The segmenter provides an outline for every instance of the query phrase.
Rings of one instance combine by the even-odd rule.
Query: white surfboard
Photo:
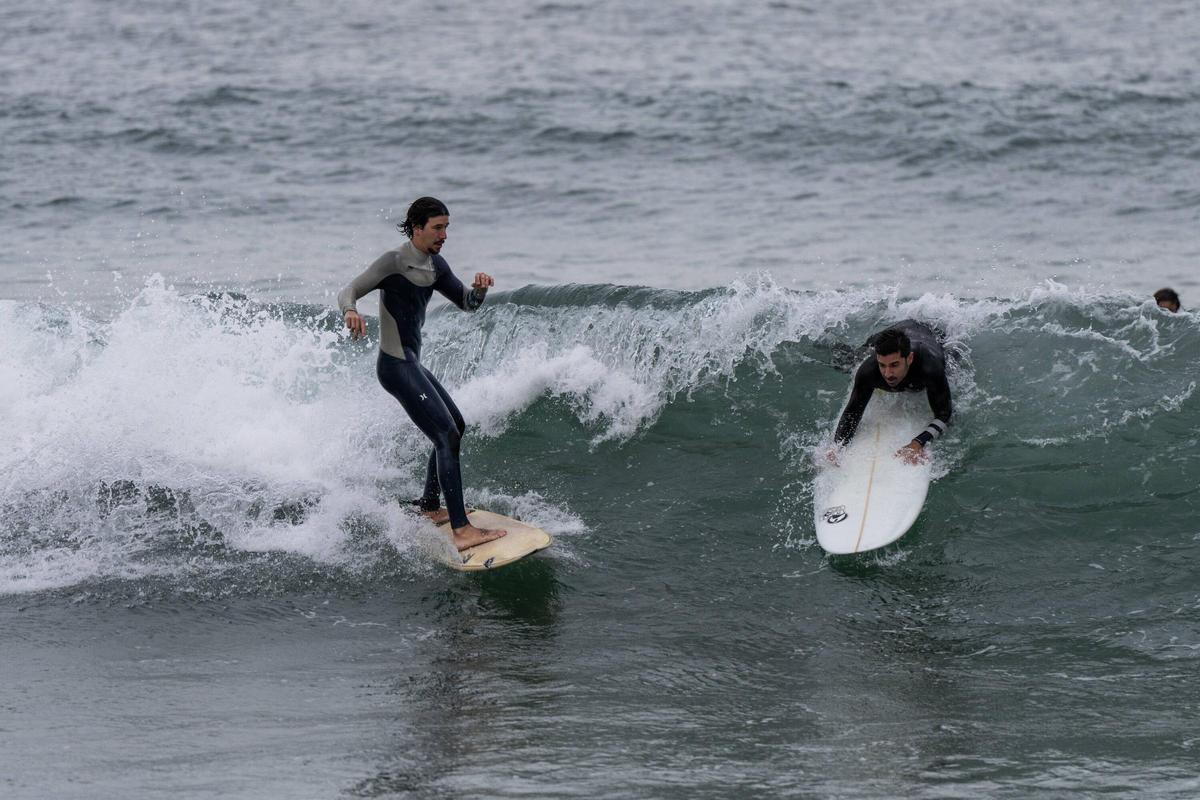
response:
[[[926,427],[932,417],[925,393],[896,394],[875,390],[852,442],[842,451],[839,465],[824,465],[818,473],[814,486],[814,512],[818,543],[830,554],[861,553],[888,545],[903,536],[917,519],[924,505],[931,478],[931,467],[928,461],[915,465],[905,463],[895,453]]]
[[[437,559],[451,568],[462,571],[480,571],[494,569],[511,563],[549,546],[553,541],[551,536],[541,529],[510,517],[483,510],[470,510],[467,519],[477,527],[488,529],[502,529],[508,531],[506,536],[456,553],[448,538],[451,532],[449,522],[438,527],[446,536],[446,545],[434,554]]]

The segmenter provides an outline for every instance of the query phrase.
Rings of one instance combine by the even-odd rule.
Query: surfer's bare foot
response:
[[[440,508],[432,511],[424,511],[420,512],[427,517],[432,522],[436,525],[441,525],[449,522],[449,513],[447,508]]]
[[[432,511],[426,511],[422,510],[421,513],[429,519],[434,524],[440,526],[450,522],[449,510],[443,507]],[[469,514],[477,510],[468,506],[465,510]]]
[[[480,544],[500,538],[506,535],[508,531],[497,529],[482,529],[469,524],[453,530],[453,538],[455,547],[461,551]]]

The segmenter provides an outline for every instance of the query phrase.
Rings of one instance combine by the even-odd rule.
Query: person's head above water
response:
[[[889,386],[895,387],[904,380],[913,361],[910,338],[901,330],[896,328],[890,328],[877,335],[873,345],[877,365],[882,377]]]
[[[1181,307],[1180,300],[1178,294],[1172,288],[1163,288],[1154,293],[1154,298],[1158,306],[1172,312],[1178,312]]]
[[[427,196],[416,199],[408,209],[405,220],[397,226],[413,243],[418,250],[425,253],[438,253],[446,239],[449,222],[449,210],[439,199]]]

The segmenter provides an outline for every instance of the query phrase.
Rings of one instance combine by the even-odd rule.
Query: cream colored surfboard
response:
[[[435,554],[437,558],[451,568],[462,571],[480,571],[494,569],[511,563],[549,546],[553,541],[551,536],[541,529],[507,516],[481,510],[470,510],[467,519],[477,527],[488,529],[502,529],[508,532],[506,536],[456,553],[448,542],[446,547]],[[451,530],[447,522],[438,528],[445,533],[448,541]]]

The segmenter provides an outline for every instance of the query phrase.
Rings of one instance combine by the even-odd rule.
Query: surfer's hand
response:
[[[472,288],[479,289],[494,286],[494,279],[489,275],[479,271],[475,276]]]
[[[840,448],[836,447],[832,447],[825,452],[824,457],[827,462],[835,466],[840,466]]]
[[[928,459],[928,455],[924,452],[924,447],[921,443],[914,440],[904,447],[899,450],[896,455],[906,463],[914,465],[922,463]]]
[[[353,339],[358,339],[366,336],[365,323],[362,317],[355,310],[350,310],[346,312],[344,319],[346,326],[350,331]]]

